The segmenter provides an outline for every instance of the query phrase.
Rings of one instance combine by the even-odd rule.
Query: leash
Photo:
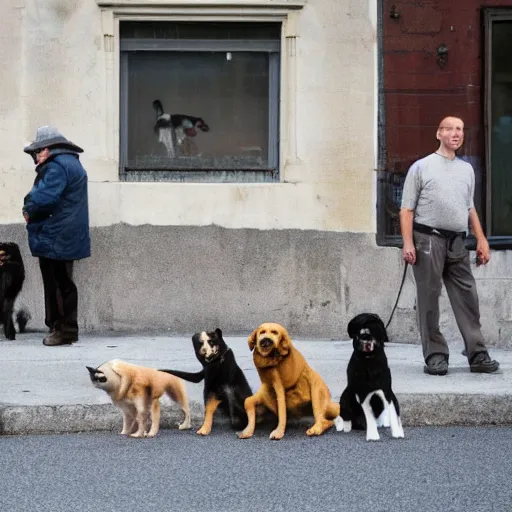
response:
[[[398,304],[401,294],[405,280],[407,270],[408,266],[408,262],[405,262],[402,278],[396,301],[392,310],[391,314],[387,323],[385,326],[386,330],[387,329],[391,322],[396,308]]]

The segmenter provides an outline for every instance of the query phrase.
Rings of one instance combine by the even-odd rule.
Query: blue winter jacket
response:
[[[61,260],[77,260],[90,256],[90,245],[88,203],[88,181],[87,174],[79,160],[77,153],[67,149],[60,148],[51,150],[51,156],[44,162],[36,167],[37,176],[31,191],[25,198],[23,212],[28,214],[29,218],[27,225],[29,247],[33,256]]]

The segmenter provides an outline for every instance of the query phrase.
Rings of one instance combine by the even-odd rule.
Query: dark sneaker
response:
[[[448,362],[446,356],[442,354],[432,354],[428,359],[424,367],[424,373],[431,375],[437,375],[442,376],[447,374],[448,370]]]
[[[496,361],[491,359],[487,352],[480,352],[474,356],[470,364],[470,372],[477,373],[492,373],[496,372],[499,368],[499,363]]]
[[[43,344],[46,346],[52,346],[69,345],[74,342],[79,341],[77,335],[67,335],[59,331],[54,331],[43,339]]]

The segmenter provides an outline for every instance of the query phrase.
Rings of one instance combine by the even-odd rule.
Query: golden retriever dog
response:
[[[160,416],[160,398],[165,393],[174,401],[178,403],[184,414],[184,420],[179,426],[179,430],[191,428],[190,411],[185,383],[177,377],[151,368],[135,365],[119,360],[111,360],[95,368],[87,366],[91,380],[94,386],[105,391],[110,397],[113,403],[123,411],[123,428],[120,434],[135,437],[153,437],[159,432]],[[150,423],[150,430],[146,431],[147,423]]]
[[[320,376],[308,364],[301,353],[294,347],[286,329],[278,323],[263,323],[251,333],[248,339],[248,345],[253,354],[253,359],[262,383],[258,391],[246,399],[244,404],[248,418],[248,425],[238,436],[242,439],[249,438],[254,434],[256,419],[256,407],[261,404],[278,416],[278,426],[270,435],[270,439],[279,440],[284,436],[288,412],[298,417],[313,414],[316,423],[306,431],[307,436],[320,435],[333,426],[333,420],[341,413],[339,404],[332,402],[330,391]]]

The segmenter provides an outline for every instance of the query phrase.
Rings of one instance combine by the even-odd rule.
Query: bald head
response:
[[[460,126],[463,130],[464,126],[464,123],[461,118],[450,116],[446,116],[448,117],[443,118],[439,124],[438,130],[447,127],[451,126],[456,125]]]
[[[462,145],[464,140],[464,122],[459,117],[448,116],[442,119],[437,130],[436,137],[440,144],[439,151],[443,153],[446,152],[453,155]]]

